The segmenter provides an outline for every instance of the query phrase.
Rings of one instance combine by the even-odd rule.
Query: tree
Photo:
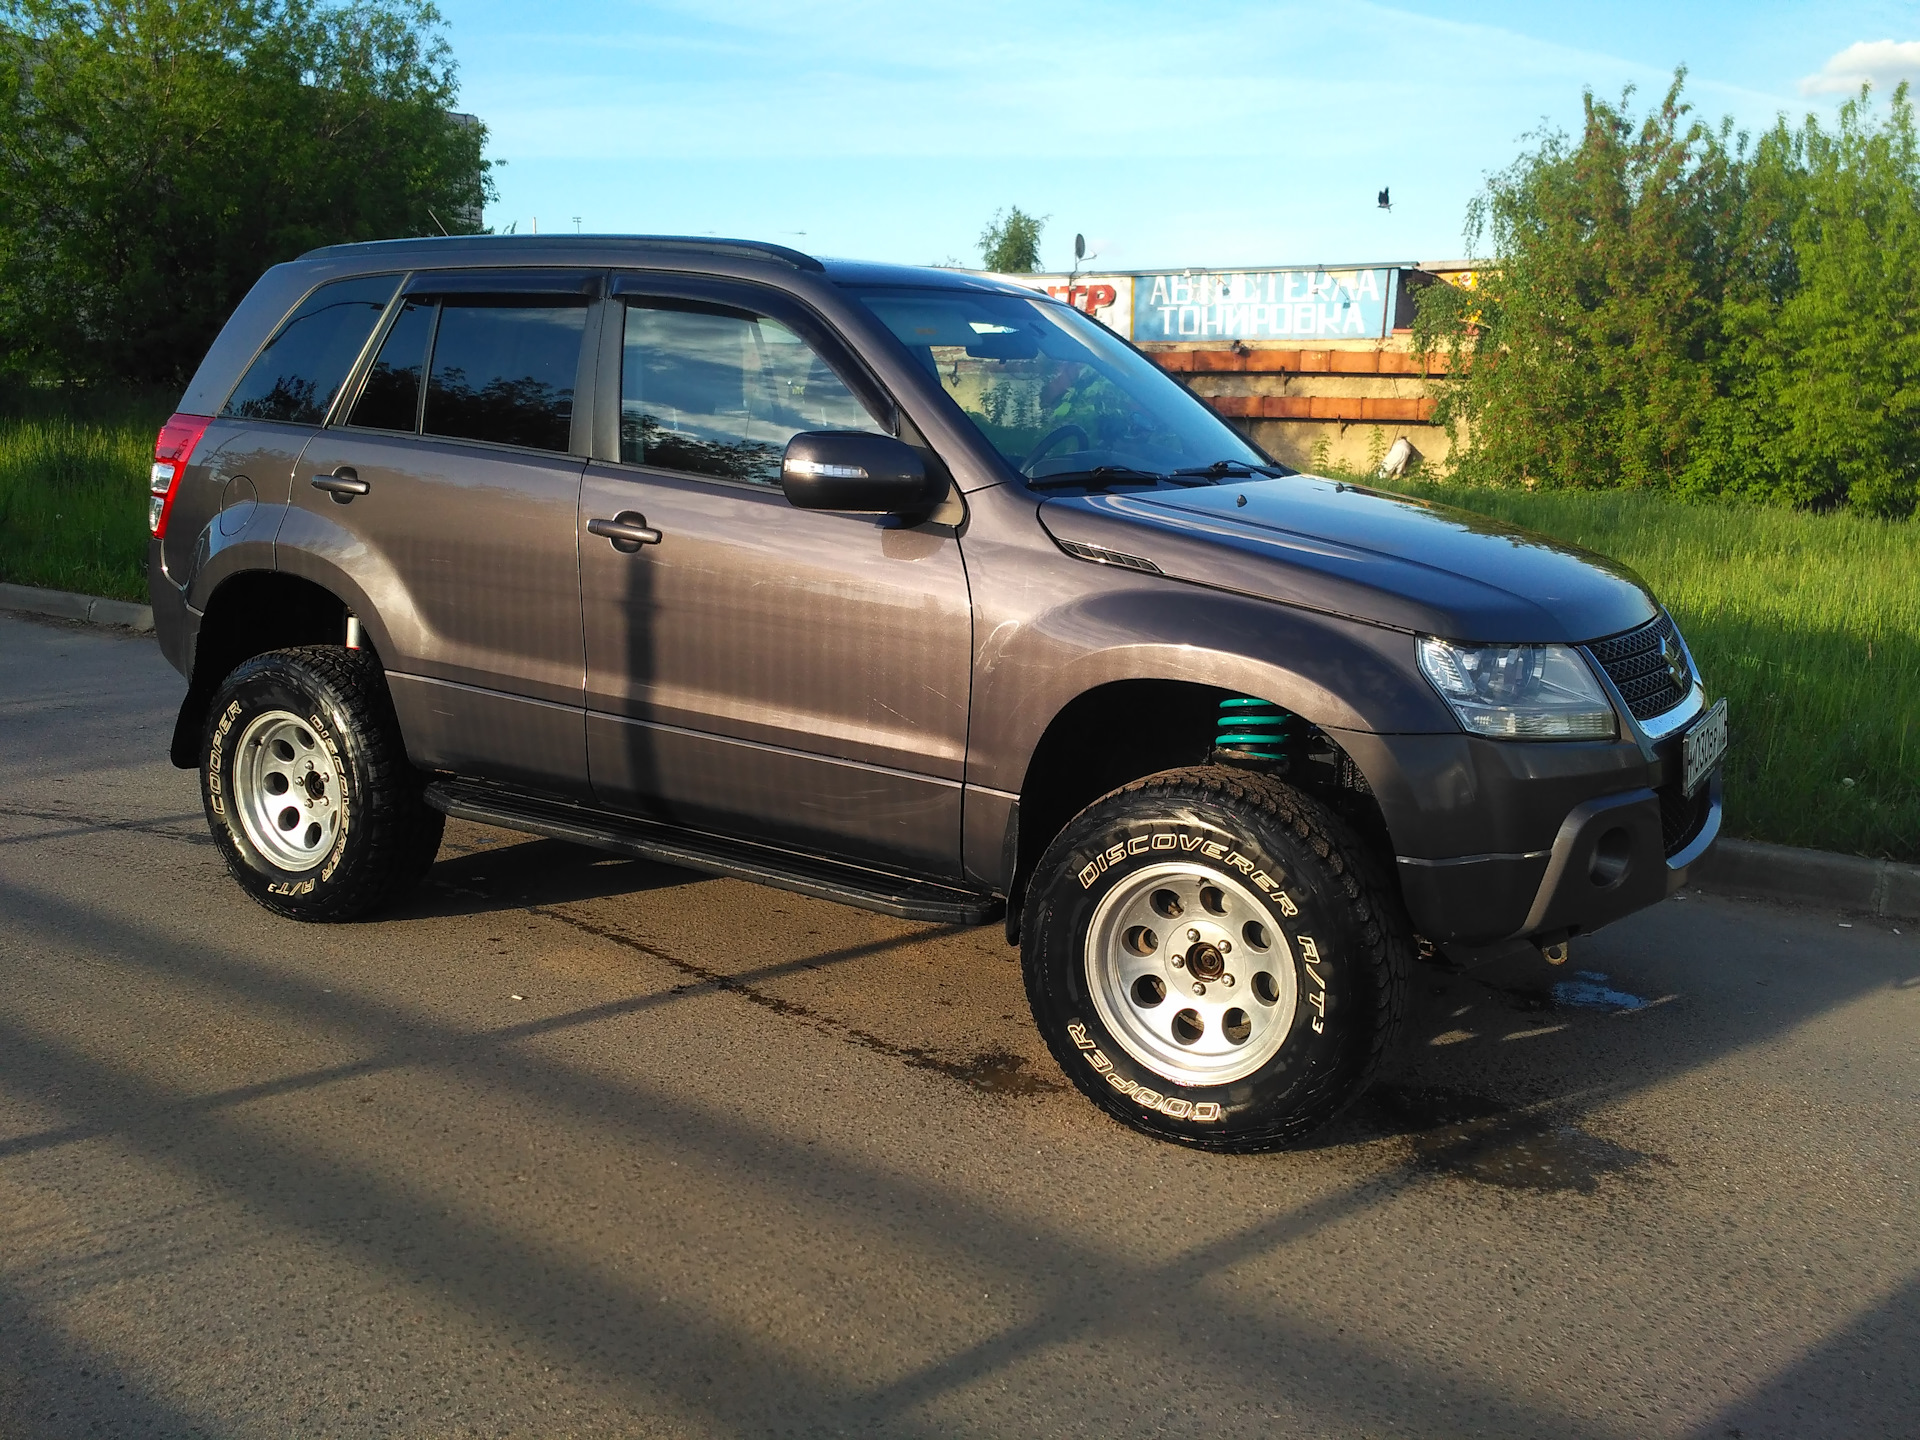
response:
[[[1467,420],[1472,440],[1467,467],[1484,479],[1577,486],[1663,484],[1683,463],[1713,385],[1707,365],[1724,272],[1721,216],[1736,200],[1738,177],[1723,138],[1687,116],[1678,75],[1662,104],[1636,126],[1628,111],[1631,91],[1616,105],[1585,95],[1585,126],[1578,146],[1555,132],[1540,137],[1539,148],[1493,179],[1469,210],[1468,241],[1476,249],[1489,242],[1496,260],[1471,293],[1436,284],[1423,291],[1415,330],[1426,346],[1473,344],[1477,363],[1455,368],[1470,378],[1443,397],[1442,420]]]
[[[1041,234],[1048,217],[1035,217],[1014,206],[1004,211],[996,211],[980,236],[984,269],[1000,273],[1029,273],[1040,269],[1039,246]]]
[[[1844,106],[1831,130],[1809,116],[1797,130],[1783,119],[1756,141],[1688,119],[1679,73],[1661,105],[1636,123],[1627,107],[1586,97],[1586,122],[1578,145],[1553,132],[1492,181],[1469,210],[1469,245],[1491,245],[1490,263],[1471,292],[1436,283],[1421,292],[1415,344],[1452,353],[1451,378],[1439,383],[1439,420],[1468,432],[1458,471],[1470,481],[1551,486],[1652,486],[1802,505],[1848,504],[1878,514],[1910,514],[1920,491],[1920,148],[1906,86],[1878,116],[1866,90]]]
[[[1743,265],[1755,276],[1732,288],[1722,323],[1726,339],[1720,361],[1721,395],[1708,414],[1704,437],[1683,479],[1689,489],[1820,506],[1845,503],[1873,513],[1906,514],[1920,489],[1920,153],[1907,86],[1900,86],[1882,122],[1874,124],[1866,91],[1843,106],[1831,133],[1811,117],[1797,134],[1780,125],[1756,153],[1748,230],[1764,239],[1746,248],[1773,258],[1771,265]]]
[[[347,241],[476,230],[481,206],[492,193],[482,125],[452,113],[456,76],[437,12],[427,0],[361,0],[345,5],[279,0],[0,0],[0,364],[41,377],[175,383],[188,376],[224,319],[265,268],[316,246]]]

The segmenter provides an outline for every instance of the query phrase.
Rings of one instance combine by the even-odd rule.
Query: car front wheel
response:
[[[1413,941],[1400,901],[1370,853],[1342,820],[1298,789],[1259,773],[1209,766],[1158,774],[1115,791],[1079,814],[1049,847],[1035,872],[1022,925],[1024,976],[1035,1018],[1053,1054],[1076,1085],[1108,1113],[1147,1134],[1204,1148],[1242,1151],[1271,1149],[1301,1140],[1327,1123],[1364,1088],[1392,1047],[1405,1015]]]

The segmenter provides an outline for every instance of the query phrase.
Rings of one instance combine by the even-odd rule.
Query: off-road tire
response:
[[[1036,867],[1023,916],[1023,973],[1033,1015],[1051,1051],[1071,1081],[1109,1115],[1154,1137],[1217,1151],[1260,1151],[1298,1143],[1326,1125],[1365,1088],[1395,1046],[1404,1024],[1415,943],[1401,901],[1382,865],[1344,821],[1303,792],[1266,774],[1204,765],[1157,774],[1115,790],[1080,813],[1050,845]],[[1184,919],[1161,941],[1144,925],[1127,930],[1169,966],[1146,980],[1148,1010],[1117,1011],[1114,980],[1102,986],[1088,933],[1096,921],[1110,933],[1115,905],[1164,900],[1156,875],[1172,882],[1190,869],[1200,875],[1183,893],[1208,898],[1234,926],[1271,925],[1253,934],[1266,945],[1257,958],[1245,943],[1227,961],[1247,1011],[1255,1005],[1251,980],[1280,996],[1282,982],[1292,985],[1292,1007],[1265,1006],[1274,1023],[1261,1045],[1276,1048],[1248,1074],[1230,1074],[1235,1063],[1254,1063],[1265,1049],[1217,1055],[1218,1080],[1162,1062],[1151,1048],[1194,1031],[1158,1038],[1143,1026],[1159,1013],[1151,987],[1164,983],[1168,1004],[1222,1004],[1217,992],[1212,1002],[1188,1000],[1196,970],[1224,963],[1217,953],[1174,956],[1194,933]],[[1253,1031],[1243,1009],[1212,1044],[1225,1048],[1239,1026]],[[1257,902],[1261,919],[1241,922]]]
[[[445,818],[423,801],[424,778],[408,761],[382,669],[370,651],[311,645],[272,652],[249,659],[225,678],[213,699],[201,745],[202,794],[209,827],[235,879],[254,900],[276,914],[303,921],[341,922],[367,915],[411,888],[424,876],[438,852]],[[247,791],[242,777],[261,772],[240,753],[247,735],[270,736],[275,725],[318,764],[314,798],[336,808],[325,813],[334,838],[312,861],[275,854],[254,839],[241,812]]]

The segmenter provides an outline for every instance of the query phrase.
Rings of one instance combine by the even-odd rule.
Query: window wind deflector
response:
[[[604,277],[602,271],[477,268],[452,271],[419,272],[410,277],[404,292],[407,296],[488,297],[498,296],[505,298],[536,297],[554,303],[584,303],[602,294]]]
[[[758,312],[735,305],[726,304],[719,301],[680,295],[654,293],[637,286],[623,285],[616,281],[613,289],[616,297],[624,299],[631,305],[647,309],[719,316],[751,323],[762,318]]]

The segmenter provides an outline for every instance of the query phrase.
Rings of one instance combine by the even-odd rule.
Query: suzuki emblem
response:
[[[1670,634],[1661,638],[1661,655],[1676,689],[1684,692],[1689,688],[1690,676],[1688,664],[1684,653],[1677,639]]]

